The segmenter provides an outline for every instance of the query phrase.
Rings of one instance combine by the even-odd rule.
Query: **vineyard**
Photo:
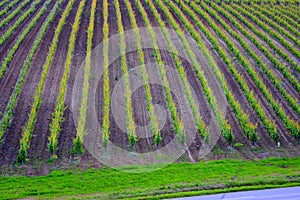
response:
[[[269,156],[299,156],[300,145],[300,2],[296,0],[220,0],[216,1],[202,0],[9,0],[1,0],[0,8],[0,166],[4,165],[32,163],[37,160],[45,161],[51,159],[64,162],[75,157],[81,157],[83,162],[87,160],[94,160],[85,147],[86,138],[89,133],[89,105],[91,93],[91,80],[95,79],[93,50],[102,43],[100,66],[105,66],[96,89],[95,108],[101,133],[99,141],[105,148],[113,144],[123,149],[143,153],[154,151],[165,146],[177,137],[179,142],[185,145],[189,139],[186,130],[189,126],[183,116],[184,111],[180,105],[181,100],[173,91],[174,87],[181,90],[192,118],[197,133],[185,151],[186,158],[193,162],[199,160],[198,154],[202,146],[208,145],[213,138],[213,131],[218,130],[220,135],[208,156],[211,160],[231,157],[254,158],[263,158]],[[124,85],[121,96],[124,115],[124,130],[118,126],[112,109],[113,92],[120,82]],[[82,87],[79,92],[78,120],[74,118],[72,107],[73,89],[82,66]],[[143,86],[134,90],[135,82],[131,79],[138,65]],[[150,83],[153,78],[151,63],[157,63],[157,76],[161,84]],[[131,47],[126,32],[133,29],[134,51],[127,51]],[[140,137],[138,129],[143,126],[148,127],[148,137]],[[146,34],[153,48],[145,48],[142,34]],[[156,107],[164,108],[165,116],[165,124],[161,124],[160,113]],[[169,68],[177,72],[179,80],[174,84]],[[222,95],[226,105],[223,111],[220,105]],[[210,130],[213,119],[215,119],[216,129]],[[159,48],[163,42],[169,51]],[[119,40],[109,40],[117,34]],[[196,52],[201,52],[201,59]]]

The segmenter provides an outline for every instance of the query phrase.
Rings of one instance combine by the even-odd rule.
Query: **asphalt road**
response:
[[[219,199],[228,200],[300,200],[300,187],[291,187],[289,188],[270,189],[264,190],[251,191],[243,192],[239,192],[227,193],[212,195],[200,196],[181,198],[175,199],[178,200],[221,200]]]

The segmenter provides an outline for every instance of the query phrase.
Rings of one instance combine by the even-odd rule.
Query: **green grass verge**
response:
[[[45,176],[32,177],[20,176],[2,176],[0,179],[0,198],[6,199],[32,197],[41,198],[84,198],[108,198],[112,199],[121,198],[169,198],[226,192],[231,191],[238,191],[282,187],[293,186],[300,185],[300,158],[267,158],[269,159],[248,161],[238,160],[224,160],[201,162],[196,164],[186,163],[175,163],[156,171],[145,173],[130,173],[104,167],[100,169],[90,169],[84,172],[78,169],[77,171],[65,170],[56,170]],[[143,171],[144,167],[138,166],[131,166],[126,168],[126,170],[131,169],[135,171]],[[158,166],[149,166],[149,168]]]

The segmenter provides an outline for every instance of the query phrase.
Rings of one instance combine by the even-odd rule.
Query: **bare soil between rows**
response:
[[[57,25],[67,1],[62,4],[61,9],[47,31],[43,40],[39,46],[36,54],[30,67],[15,109],[12,125],[3,136],[3,141],[0,145],[0,170],[12,170],[29,175],[43,175],[49,173],[51,169],[80,167],[85,168],[102,166],[87,150],[82,156],[72,155],[73,141],[76,135],[76,128],[71,108],[72,100],[72,91],[77,73],[86,55],[87,30],[92,0],[87,0],[82,16],[79,31],[77,35],[75,49],[68,81],[65,106],[64,121],[61,126],[61,133],[58,138],[58,157],[56,161],[48,160],[51,156],[47,149],[48,138],[50,134],[49,127],[52,115],[59,90],[59,86],[64,70],[69,37],[79,3],[76,1],[68,17],[59,39],[57,50],[47,76],[42,95],[42,103],[37,115],[37,119],[29,151],[29,163],[15,168],[15,162],[19,147],[22,129],[28,118],[35,91],[40,80],[43,65]],[[244,134],[231,106],[226,107],[226,118],[229,122],[235,136],[235,142],[243,145],[229,150],[227,141],[221,136],[212,150],[205,159],[241,158],[246,159],[263,158],[271,156],[276,157],[290,157],[299,155],[299,148],[295,139],[287,133],[285,128],[253,81],[238,62],[232,61],[246,80],[246,82],[260,100],[266,113],[276,122],[280,135],[287,139],[282,141],[282,147],[278,148],[261,123],[259,118],[243,94],[242,90],[225,64],[213,48],[211,44],[199,29],[195,26],[205,44],[212,52],[213,57],[227,81],[229,87],[245,112],[249,114],[251,123],[258,124],[257,132],[260,138],[255,147]],[[22,65],[28,53],[26,46],[31,46],[37,33],[48,13],[46,11],[37,24],[30,32],[18,50],[4,77],[0,82],[0,111],[3,112],[18,78]],[[166,122],[161,130],[162,140],[161,144],[155,145],[152,136],[139,139],[134,149],[137,153],[146,153],[160,149],[170,143],[175,137],[174,123],[169,110],[166,109]],[[190,86],[194,91],[197,99],[199,112],[206,124],[210,123],[213,115],[201,85],[194,70],[188,61],[181,58]],[[149,115],[144,87],[140,87],[132,93],[133,117],[137,125],[144,126],[149,125]],[[127,133],[121,130],[111,113],[109,117],[110,121],[110,142],[127,151],[130,147]],[[103,28],[102,2],[97,1],[93,42],[93,49],[102,42],[103,38],[102,26]],[[109,65],[110,91],[114,91],[117,83],[123,76],[119,58]],[[158,84],[150,84],[153,104],[167,109],[167,104],[163,86]],[[198,133],[186,153],[179,157],[178,161],[190,161],[188,153],[196,160],[200,160],[198,156],[202,143]],[[299,118],[264,74],[260,73],[260,76],[277,100],[282,101],[284,107],[295,120]],[[103,76],[98,83],[95,102],[97,113],[97,119],[100,125],[102,124],[103,112]],[[117,34],[118,30],[114,4],[110,2],[109,9],[110,36]],[[129,71],[139,65],[138,55],[136,51],[126,53],[127,63]],[[130,31],[131,25],[125,4],[120,2],[124,29]],[[176,69],[172,56],[169,52],[161,50],[162,60],[172,69]],[[152,49],[144,49],[146,64],[155,63],[155,57]],[[130,0],[137,19],[138,27],[146,27],[135,4],[134,0]],[[158,27],[156,20],[144,1],[142,1],[152,25]],[[173,99],[178,108],[177,112],[179,117],[183,111],[180,109],[178,97],[172,92]],[[299,95],[288,82],[284,87],[299,99]],[[160,8],[156,5],[158,11],[165,22],[167,27],[171,29],[170,24]],[[8,49],[19,34],[15,33],[4,46]],[[109,45],[109,53],[114,52],[116,48],[120,48],[118,43]],[[30,22],[29,18],[16,32],[21,32]],[[224,50],[228,52],[228,47],[218,38]],[[186,31],[179,18],[174,15],[177,22]],[[254,66],[254,62],[250,59],[251,63],[259,73],[258,66]],[[6,53],[2,50],[0,55],[2,59]],[[208,28],[210,28],[206,22],[199,17]],[[275,73],[280,74],[276,69],[271,68]],[[257,49],[253,49],[258,54],[262,53]],[[242,47],[238,45],[239,50],[242,51]],[[211,28],[212,33],[216,35]]]

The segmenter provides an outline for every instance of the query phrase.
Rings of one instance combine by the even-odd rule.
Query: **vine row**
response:
[[[110,108],[110,101],[111,103],[110,96],[110,84],[109,71],[108,67],[109,63],[108,53],[109,49],[109,43],[108,36],[109,38],[109,33],[108,14],[109,16],[108,9],[108,2],[107,0],[103,0],[103,22],[104,20],[103,29],[103,60],[104,71],[103,76],[103,90],[104,95],[103,112],[102,134],[102,142],[105,147],[108,143],[109,139],[109,130],[110,124],[109,120]]]
[[[280,33],[284,35],[289,39],[295,43],[298,47],[300,47],[300,43],[299,39],[295,37],[283,28],[279,26],[279,25],[275,23],[276,22],[283,26],[288,24],[284,22],[284,21],[277,17],[274,18],[274,21],[273,20],[269,18],[264,16],[263,14],[267,12],[266,11],[258,6],[255,6],[254,4],[253,8],[249,6],[247,6],[243,4],[242,7],[256,16],[271,27],[267,27],[270,29],[268,30],[272,30],[271,26],[272,27],[278,31]],[[298,37],[299,37],[300,33],[292,27],[291,26],[287,26],[288,30],[293,33]],[[283,36],[282,38],[284,39]]]
[[[28,10],[21,15],[23,16],[20,16],[16,22],[10,27],[9,28],[0,38],[0,45],[2,45],[9,37],[20,24],[27,18],[28,18],[28,16],[34,12],[37,7],[42,1],[40,0],[36,0]]]
[[[278,23],[283,27],[284,27],[296,36],[299,37],[300,37],[300,34],[296,27],[299,26],[292,21],[293,22],[292,24],[294,25],[290,25],[289,22],[286,21],[285,18],[279,17],[283,15],[278,16],[278,15],[274,10],[269,7],[265,8],[261,7],[262,6],[253,5],[253,8],[259,11],[265,15],[273,20],[270,24],[272,26],[275,27],[275,26],[273,26],[274,22],[273,21],[277,22]],[[278,27],[276,28],[278,31],[278,28],[281,29],[283,29],[276,24],[275,23],[276,27]],[[299,40],[296,41],[298,42],[294,42],[299,45]],[[272,12],[268,11],[271,10],[272,10]],[[289,38],[288,35],[287,37]]]
[[[70,0],[67,5],[60,19],[57,27],[55,31],[55,34],[50,47],[48,53],[46,60],[43,66],[43,70],[41,76],[41,78],[34,96],[29,115],[28,120],[23,128],[22,137],[20,141],[20,146],[18,152],[17,158],[17,162],[26,162],[28,159],[28,152],[30,145],[30,141],[34,130],[34,126],[36,122],[37,112],[40,106],[41,102],[41,96],[48,71],[53,60],[54,55],[56,51],[58,42],[59,36],[65,23],[66,19],[69,14],[71,10],[75,0]]]
[[[62,2],[64,0],[59,0],[55,5],[51,11],[49,15],[43,24],[38,34],[35,39],[35,41],[25,61],[22,69],[20,73],[18,81],[15,86],[12,94],[7,105],[2,118],[0,122],[0,139],[1,139],[3,135],[10,126],[12,122],[13,110],[14,110],[16,106],[17,100],[20,94],[29,68],[40,43],[42,40],[50,24],[54,19],[55,15],[58,11],[59,10],[59,6]]]
[[[288,50],[294,55],[298,58],[300,58],[300,52],[296,49],[288,42],[277,32],[273,30],[266,24],[262,22],[253,15],[248,10],[252,11],[251,10],[251,8],[247,8],[247,10],[246,10],[242,7],[232,4],[231,6],[242,15],[246,16],[247,17],[252,20],[252,21],[258,25],[264,30],[271,36],[275,38]]]
[[[140,34],[136,20],[135,14],[132,8],[131,4],[128,0],[124,0],[127,8],[131,23],[134,33],[136,42],[136,46],[139,60],[142,77],[144,83],[144,87],[145,93],[146,94],[147,106],[149,113],[150,125],[150,129],[153,136],[154,134],[154,140],[156,144],[159,144],[162,139],[160,134],[159,125],[152,102],[152,97],[150,87],[148,80],[148,75],[147,70],[145,65],[144,54],[142,47]]]
[[[60,83],[59,91],[56,103],[54,112],[52,114],[52,118],[50,126],[50,135],[48,139],[48,148],[50,152],[50,153],[55,155],[57,149],[58,137],[59,134],[61,130],[61,124],[63,121],[63,116],[65,109],[65,104],[64,106],[66,92],[67,88],[67,83],[72,60],[73,54],[75,48],[76,36],[79,29],[80,21],[80,20],[86,0],[81,0],[81,1],[78,8],[72,28],[71,33],[69,38],[69,42],[67,56],[64,66],[64,73]],[[82,141],[80,140],[75,140],[74,145],[74,151],[77,153],[83,153]]]
[[[284,89],[281,83],[281,82],[267,66],[257,55],[252,49],[247,42],[245,42],[243,38],[230,27],[225,21],[220,18],[216,12],[208,7],[203,3],[201,5],[206,12],[207,12],[212,16],[225,28],[228,33],[236,39],[238,40],[241,45],[246,51],[255,61],[261,68],[264,72],[270,79],[283,96],[294,110],[300,115],[300,108],[297,101]],[[292,80],[291,84],[295,84],[296,88],[300,89],[300,85],[299,84],[291,74],[291,73],[287,72],[286,68],[283,68],[283,69],[287,77]],[[218,31],[221,35],[222,30],[218,30]],[[259,42],[255,40],[255,38],[253,38],[257,44]],[[193,8],[199,10],[198,12],[200,12],[199,8]],[[239,52],[236,51],[237,54],[240,55]],[[215,25],[214,28],[218,28]],[[227,41],[229,40],[227,37]],[[272,56],[271,54],[268,56]],[[244,31],[247,33],[249,32]]]
[[[283,58],[290,64],[299,72],[300,72],[300,66],[286,53],[271,40],[267,35],[260,31],[245,18],[236,11],[229,6],[224,4],[222,4],[224,9],[228,12],[230,13],[238,19],[244,24],[251,30],[260,38],[267,43],[272,50],[274,50],[274,53],[277,53]],[[263,45],[262,44],[258,45],[259,44],[254,43],[258,48],[262,49]],[[277,64],[275,64],[275,60],[273,59],[270,60],[276,65],[274,66],[280,66]],[[228,18],[228,20],[231,20],[233,18]],[[237,28],[242,25],[238,25],[240,26],[236,26]],[[236,21],[235,25],[238,24]],[[250,33],[246,35],[250,35]],[[280,67],[283,68],[284,66]],[[241,28],[240,31],[242,30]]]
[[[267,100],[268,101],[275,112],[281,119],[284,123],[285,127],[294,135],[298,130],[296,129],[299,127],[294,120],[290,119],[286,114],[282,107],[279,104],[279,103],[274,100],[273,96],[267,88],[256,72],[250,64],[248,60],[243,56],[239,50],[227,35],[220,29],[218,27],[214,22],[215,21],[211,20],[207,14],[198,8],[197,13],[202,16],[219,36],[226,43],[229,48],[229,49],[238,59],[240,63],[253,80],[256,85],[262,92]]]
[[[212,35],[210,31],[198,20],[196,20],[197,18],[194,11],[190,9],[185,9],[186,13],[195,20],[196,24],[210,41],[222,59],[226,64],[236,80],[242,89],[246,98],[247,98],[250,104],[254,109],[259,117],[261,119],[262,123],[269,133],[274,140],[277,141],[279,140],[279,135],[277,134],[276,125],[270,119],[266,114],[261,105],[260,101],[254,95],[252,90],[251,92],[242,75],[240,74],[232,63],[229,56],[227,54],[221,46],[219,42],[216,37]],[[191,1],[190,5],[196,4],[192,2]]]
[[[10,22],[13,18],[14,17],[19,13],[24,6],[30,2],[30,0],[24,0],[26,1],[22,2],[22,4],[11,12],[6,18],[0,21],[0,29],[1,29]]]
[[[9,9],[15,6],[20,0],[13,0],[15,1],[11,1],[11,3],[7,5],[4,9],[0,11],[0,17],[1,17],[6,14],[8,13]],[[6,3],[5,0],[4,3]],[[3,3],[2,1],[1,4]]]
[[[146,12],[140,1],[141,0],[135,0],[135,2],[140,12],[145,23],[152,43],[155,56],[158,68],[160,73],[160,77],[162,78],[162,81],[164,89],[166,101],[171,114],[172,119],[176,134],[181,142],[184,142],[185,140],[184,124],[183,123],[179,118],[177,114],[177,110],[175,102],[173,100],[171,91],[169,83],[167,79],[166,70],[164,66],[164,63],[161,56],[156,37],[150,21]],[[164,22],[161,20],[160,15],[157,11],[154,5],[151,1],[148,1],[147,3],[150,9],[159,25],[160,26],[164,26]]]
[[[183,31],[178,24],[174,18],[169,10],[163,2],[157,0],[156,2],[161,9],[162,9],[169,21],[172,26],[177,33],[182,42],[185,49],[192,63],[192,65],[202,86],[203,89],[209,104],[217,120],[219,126],[220,126],[222,134],[229,144],[230,145],[232,145],[234,141],[235,137],[231,129],[231,127],[229,123],[225,120],[224,113],[221,112],[217,105],[217,102],[215,97],[210,87],[202,69],[201,68],[201,64],[197,62],[196,56],[195,55],[186,39],[186,37],[183,33]],[[184,24],[185,26],[190,28],[188,21],[185,17],[181,10],[171,1],[167,2],[167,3],[173,11],[174,11]]]
[[[40,10],[35,16],[30,23],[23,31],[19,37],[18,37],[16,42],[14,43],[13,47],[9,50],[7,55],[4,59],[1,64],[0,73],[0,80],[2,79],[3,75],[7,69],[7,68],[9,64],[13,58],[15,53],[30,31],[36,24],[37,22],[41,17],[47,9],[47,7],[52,1],[53,0],[48,0],[43,6]]]
[[[114,0],[115,10],[116,8],[117,21],[119,33],[119,37],[121,61],[121,66],[123,74],[124,79],[125,93],[125,103],[126,123],[126,128],[128,136],[128,141],[133,147],[136,143],[137,139],[135,122],[132,115],[132,107],[131,92],[128,69],[126,55],[126,43],[125,39],[124,28],[122,22],[122,16],[120,7],[119,0]]]

